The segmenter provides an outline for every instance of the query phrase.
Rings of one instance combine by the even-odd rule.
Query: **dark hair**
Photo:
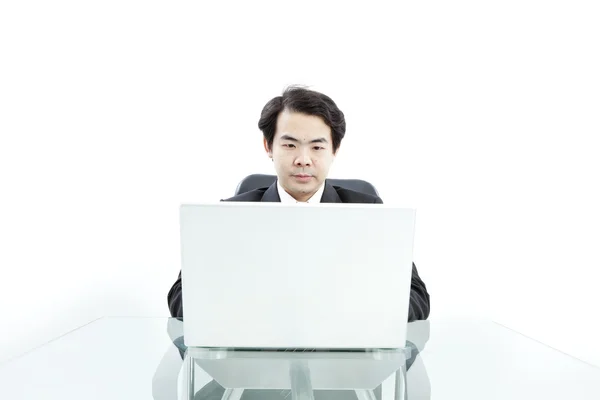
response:
[[[282,96],[278,96],[269,101],[264,107],[262,111],[258,126],[267,142],[269,148],[271,150],[275,134],[278,115],[284,110],[291,112],[296,112],[319,117],[330,127],[333,145],[333,153],[337,151],[345,134],[346,124],[344,115],[331,98],[321,93],[298,86],[290,86],[283,92]]]

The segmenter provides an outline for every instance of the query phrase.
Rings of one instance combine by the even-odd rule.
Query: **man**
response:
[[[272,202],[297,203],[301,202],[316,203],[382,203],[381,198],[328,184],[326,178],[345,134],[346,125],[344,115],[331,98],[318,92],[298,87],[290,87],[280,96],[274,98],[265,105],[262,111],[258,126],[263,133],[263,140],[265,151],[274,163],[277,176],[277,181],[269,187],[257,189],[228,199],[223,201]],[[411,283],[410,305],[408,321],[428,319],[430,310],[430,298],[425,285],[419,276],[415,265],[413,263]],[[181,273],[168,294],[168,302],[171,315],[175,317],[183,317]]]

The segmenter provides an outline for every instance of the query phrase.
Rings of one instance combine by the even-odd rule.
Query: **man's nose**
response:
[[[309,152],[305,150],[304,150],[297,156],[295,164],[298,166],[309,166],[313,163],[312,162]]]

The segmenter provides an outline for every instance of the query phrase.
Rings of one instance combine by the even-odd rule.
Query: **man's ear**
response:
[[[270,158],[272,159],[273,157],[272,148],[269,148],[268,142],[266,138],[263,138],[263,145],[266,152],[269,157]]]

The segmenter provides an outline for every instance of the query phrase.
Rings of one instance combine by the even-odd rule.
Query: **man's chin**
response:
[[[288,186],[289,189],[294,193],[302,194],[305,195],[307,194],[316,192],[318,189],[318,184],[315,184],[315,182],[305,183],[291,182]]]
[[[317,188],[312,185],[294,185],[293,190],[293,191],[297,193],[306,194],[316,192]]]

